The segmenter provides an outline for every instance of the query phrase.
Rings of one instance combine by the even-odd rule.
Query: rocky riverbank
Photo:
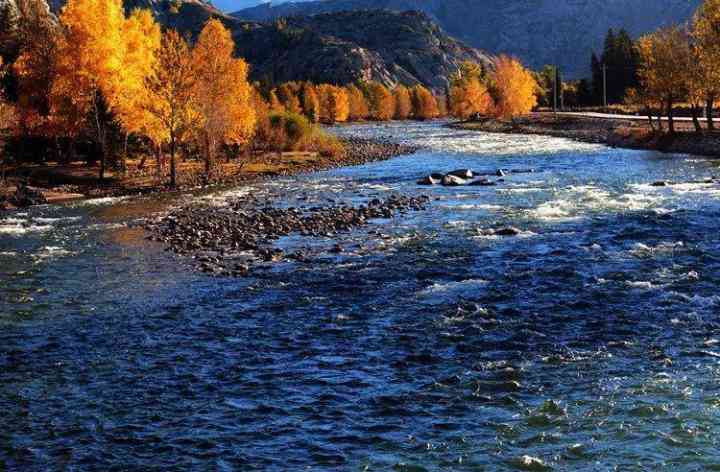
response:
[[[167,185],[167,178],[160,179],[150,178],[145,179],[129,178],[112,179],[103,184],[94,181],[83,184],[76,183],[69,175],[64,182],[63,173],[55,173],[48,177],[49,171],[44,168],[40,178],[28,170],[16,169],[16,176],[11,176],[4,191],[0,187],[0,212],[36,204],[61,202],[72,199],[85,198],[114,197],[133,195],[140,195],[172,191],[187,191],[205,188],[241,185],[265,180],[279,176],[284,176],[380,161],[417,151],[417,147],[397,143],[388,139],[368,139],[349,137],[342,139],[345,151],[337,156],[315,155],[311,158],[298,158],[270,153],[262,156],[250,165],[238,165],[227,168],[222,168],[208,179],[203,172],[189,172],[180,176],[180,182],[177,188],[171,190]],[[16,196],[16,188],[32,189],[33,198],[22,197],[26,192]]]
[[[556,117],[550,113],[535,113],[530,115],[517,118],[512,122],[491,119],[480,121],[453,123],[447,126],[458,129],[498,133],[551,136],[571,139],[582,142],[601,144],[623,148],[653,150],[671,153],[683,153],[715,157],[720,156],[720,133],[706,131],[697,133],[689,122],[676,122],[677,132],[673,135],[657,132],[650,129],[647,122],[627,119],[591,118],[572,116],[562,116]]]
[[[307,252],[297,251],[287,254],[273,244],[281,237],[295,235],[318,238],[334,236],[369,224],[374,219],[392,218],[396,214],[425,209],[430,200],[428,196],[412,197],[393,195],[384,200],[372,199],[367,204],[356,206],[337,204],[321,207],[266,207],[252,197],[234,200],[222,207],[204,207],[190,206],[175,210],[156,220],[147,221],[144,226],[150,234],[149,239],[163,243],[167,249],[189,258],[198,270],[215,276],[245,276],[256,266],[285,259],[303,262],[309,261],[311,256]],[[334,253],[342,253],[345,249],[337,243],[329,251]]]

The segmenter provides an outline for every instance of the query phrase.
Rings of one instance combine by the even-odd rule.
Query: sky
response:
[[[232,12],[257,5],[261,3],[269,3],[264,0],[211,0],[214,5],[221,10],[228,12]],[[273,0],[272,2],[273,4],[284,3],[290,0]],[[291,0],[294,1],[308,1],[306,0]]]

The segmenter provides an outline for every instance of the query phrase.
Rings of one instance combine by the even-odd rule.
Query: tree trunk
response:
[[[700,111],[700,107],[696,105],[692,104],[691,105],[690,109],[691,111],[692,119],[695,130],[698,133],[702,132],[702,127],[699,120],[698,116]]]
[[[100,102],[102,99],[98,90],[94,92],[93,102],[94,114],[97,137],[97,142],[100,155],[100,163],[99,178],[101,182],[104,181],[105,176],[106,156],[106,144],[105,133]]]
[[[667,102],[667,109],[668,127],[668,131],[671,135],[675,133],[674,119],[673,112],[673,99],[668,97]]]
[[[158,178],[160,178],[162,174],[162,145],[158,144],[156,148],[156,174]]]
[[[706,102],[706,112],[707,126],[708,130],[714,130],[715,128],[713,120],[713,110],[715,97],[711,95],[708,98]]]
[[[171,136],[170,145],[170,187],[175,190],[176,186],[176,164],[175,160],[176,150],[176,144],[175,140],[173,136]]]
[[[647,107],[647,113],[649,124],[651,131],[655,132],[655,126],[653,120],[652,108],[651,107]]]

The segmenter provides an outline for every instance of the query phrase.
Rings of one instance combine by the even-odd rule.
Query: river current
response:
[[[436,123],[337,127],[338,134],[385,136],[424,147],[416,154],[370,164],[293,177],[208,194],[144,199],[104,199],[33,208],[0,218],[0,471],[71,470],[319,470],[475,471],[482,470],[720,470],[720,183],[698,183],[720,173],[717,162],[702,158],[609,148],[547,137],[486,134],[447,129]],[[313,263],[282,262],[254,271],[249,278],[212,278],[188,269],[188,263],[146,240],[133,224],[144,212],[198,200],[217,205],[250,193],[274,206],[364,202],[394,193],[431,196],[428,210],[404,214],[331,238],[288,237],[277,243],[284,248],[312,248]],[[415,181],[428,173],[458,168],[492,172],[507,169],[506,181],[495,187],[418,187]],[[516,237],[491,236],[492,230],[509,226],[522,230]],[[663,187],[651,186],[661,179],[675,184]],[[346,251],[337,255],[331,250],[338,242]]]

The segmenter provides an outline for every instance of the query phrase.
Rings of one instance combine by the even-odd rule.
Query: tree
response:
[[[622,29],[616,31],[610,28],[604,41],[603,51],[599,59],[594,52],[591,61],[593,92],[597,104],[603,103],[605,89],[608,103],[617,103],[621,102],[628,88],[638,87],[638,79],[639,56],[634,43],[626,30]]]
[[[318,122],[320,118],[320,104],[316,89],[314,85],[308,82],[306,82],[302,85],[300,93],[302,104],[302,110],[305,116],[313,123]]]
[[[450,91],[450,113],[454,116],[461,119],[468,119],[477,115],[487,115],[493,110],[493,102],[488,90],[487,86],[476,77],[472,77],[459,81],[453,84]]]
[[[0,133],[4,135],[11,129],[14,127],[16,118],[15,107],[6,101],[4,96],[0,95]],[[4,183],[5,178],[6,157],[4,153],[0,153],[0,183]],[[3,66],[2,58],[0,56],[0,78],[7,72]]]
[[[387,121],[393,118],[395,107],[393,97],[389,90],[381,83],[372,81],[363,85],[364,91],[368,106],[369,112],[368,118],[377,121]]]
[[[332,124],[347,121],[349,114],[349,101],[347,93],[344,88],[327,84],[318,85],[318,92],[320,103],[320,121],[327,124]]]
[[[235,45],[230,33],[218,19],[210,19],[205,25],[191,54],[196,77],[195,90],[197,109],[201,118],[198,130],[199,139],[204,149],[206,174],[210,175],[218,146],[222,144],[234,144],[241,145],[247,143],[253,134],[255,122],[255,114],[251,104],[251,87],[247,80],[248,66],[243,59],[233,57]]]
[[[706,108],[706,116],[709,129],[714,129],[713,114],[714,103],[720,95],[720,0],[705,0],[695,14],[692,25],[692,37],[695,43],[696,65],[699,69],[699,75],[702,79],[702,85]]]
[[[412,110],[412,104],[409,90],[404,85],[397,85],[393,90],[393,94],[395,106],[394,118],[398,120],[407,120],[411,116]]]
[[[685,73],[689,67],[690,49],[687,32],[676,26],[662,28],[656,32],[642,37],[638,42],[638,48],[641,59],[641,66],[639,72],[640,80],[645,92],[666,107],[669,133],[674,133],[673,105],[676,101],[684,98],[687,94]]]
[[[112,119],[110,106],[120,89],[125,43],[122,36],[125,19],[121,0],[69,0],[62,11],[59,21],[65,33],[60,36],[57,46],[56,74],[50,97],[60,102],[69,101],[79,114],[89,113],[100,157],[99,179],[104,179],[108,149],[107,136]],[[60,106],[61,110],[67,110],[68,106]]]
[[[439,115],[439,111],[436,98],[434,96],[428,89],[421,85],[416,85],[411,90],[411,94],[413,106],[413,116],[419,120],[427,120],[437,118]]]
[[[351,84],[346,87],[349,101],[349,121],[359,121],[367,119],[369,116],[369,110],[367,102],[363,93],[357,86]]]
[[[303,113],[303,111],[299,97],[299,85],[293,82],[289,82],[281,85],[277,90],[277,96],[280,102],[286,110],[292,113]]]
[[[496,66],[493,76],[493,94],[495,101],[495,115],[504,119],[511,119],[516,116],[529,113],[537,103],[535,93],[538,86],[532,74],[516,59],[502,54],[496,62]]]
[[[115,115],[126,135],[127,142],[127,134],[137,134],[149,137],[153,142],[158,142],[157,137],[163,134],[158,128],[159,123],[154,115],[148,112],[146,104],[150,99],[147,93],[147,81],[157,70],[157,53],[161,45],[161,37],[160,28],[149,10],[142,10],[136,9],[126,21],[123,30],[123,38],[125,42],[125,51],[120,74],[120,86],[111,103]]]
[[[149,126],[148,129],[153,131],[150,137],[157,144],[168,142],[170,150],[170,186],[174,188],[177,184],[176,153],[178,146],[186,139],[194,125],[201,119],[196,109],[195,85],[196,77],[188,44],[175,30],[169,30],[163,36],[154,67],[154,73],[146,78],[145,106],[147,111],[155,120],[157,126]]]

